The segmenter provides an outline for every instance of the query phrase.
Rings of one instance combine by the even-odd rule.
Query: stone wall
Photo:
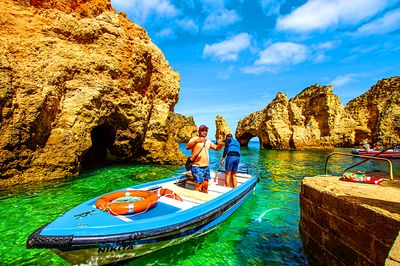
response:
[[[395,265],[400,265],[400,253],[395,251],[389,253],[392,247],[400,244],[395,241],[400,229],[400,187],[386,187],[379,185],[361,184],[339,181],[339,177],[328,176],[307,177],[302,182],[300,198],[301,213],[300,228],[304,251],[311,265],[384,265],[386,261]]]

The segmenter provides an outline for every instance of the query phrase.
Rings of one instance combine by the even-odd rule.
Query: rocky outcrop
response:
[[[251,138],[257,136],[260,140],[261,147],[267,149],[308,149],[331,148],[334,146],[351,146],[354,142],[354,138],[353,129],[355,125],[355,121],[345,111],[343,106],[340,101],[339,97],[333,94],[331,86],[326,86],[314,85],[305,89],[290,101],[284,93],[278,93],[275,99],[267,106],[263,110],[252,113],[239,121],[235,135],[242,145],[246,146]]]
[[[353,118],[357,124],[355,130],[355,139],[356,145],[366,140],[370,143],[384,145],[388,148],[395,140],[400,141],[400,77],[394,77],[386,79],[380,80],[377,84],[371,87],[367,92],[351,101],[346,105],[346,110]]]
[[[194,118],[191,116],[187,117],[181,114],[173,113],[171,113],[169,119],[168,118],[168,123],[170,130],[169,130],[171,133],[174,140],[179,143],[187,143],[192,137],[196,136],[197,132],[197,127],[195,123]]]
[[[216,131],[215,138],[218,144],[219,141],[225,140],[225,138],[228,133],[232,133],[227,123],[224,118],[220,115],[217,115],[215,121],[216,127]]]
[[[180,77],[169,65],[161,51],[152,43],[144,29],[129,21],[122,13],[118,14],[111,7],[109,0],[82,0],[66,1],[41,0],[21,1],[3,0],[0,9],[0,104],[1,109],[0,148],[0,186],[40,180],[66,177],[78,174],[82,168],[110,162],[135,162],[180,163],[185,159],[171,133],[167,122],[178,99]]]

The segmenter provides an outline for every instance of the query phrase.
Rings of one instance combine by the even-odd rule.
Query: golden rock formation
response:
[[[173,113],[171,113],[169,119],[168,123],[170,130],[169,130],[173,135],[174,140],[179,143],[187,143],[192,137],[196,136],[197,132],[197,127],[195,123],[194,118],[191,116],[187,117],[181,114]]]
[[[338,97],[332,93],[332,86],[327,86],[314,85],[305,89],[293,99],[288,100],[287,96],[283,93],[278,93],[275,99],[267,106],[263,110],[255,112],[245,117],[239,121],[235,135],[241,144],[246,146],[251,138],[256,136],[259,137],[261,147],[267,149],[297,149],[301,150],[310,149],[331,148],[334,146],[351,146],[354,142],[354,133],[355,121],[346,112]]]
[[[364,94],[349,102],[345,109],[341,103],[339,97],[333,94],[331,86],[314,85],[306,89],[289,101],[285,94],[279,92],[275,99],[263,110],[252,113],[239,121],[235,135],[242,145],[247,145],[250,139],[257,136],[260,140],[261,147],[268,149],[314,149],[338,147],[351,147],[365,140],[374,144],[385,145],[388,149],[395,141],[400,142],[400,77],[393,77],[379,81]]]
[[[400,138],[400,77],[394,77],[386,79],[380,80],[365,93],[351,101],[347,104],[346,109],[357,123],[355,130],[355,143],[358,144],[365,140],[370,143],[384,145],[389,148],[396,139],[399,144]]]
[[[226,136],[228,133],[232,133],[228,125],[225,120],[221,115],[217,115],[215,120],[216,128],[215,138],[217,142],[220,141],[224,140]]]
[[[127,19],[123,13],[117,13],[111,8],[110,0],[31,0],[22,1],[2,0],[0,8],[0,106],[2,111],[0,123],[0,186],[73,176],[79,173],[82,167],[89,167],[108,162],[133,162],[182,163],[184,159],[177,143],[170,133],[167,122],[179,96],[179,75],[169,65],[161,51],[152,43],[145,30]]]

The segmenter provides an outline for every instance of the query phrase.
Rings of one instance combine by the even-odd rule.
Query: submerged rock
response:
[[[78,174],[83,167],[95,167],[106,163],[125,162],[183,163],[184,158],[167,122],[178,99],[180,75],[171,68],[159,48],[152,43],[145,30],[127,19],[125,15],[114,11],[109,0],[75,1],[59,1],[41,0],[21,1],[3,0],[0,9],[0,106],[2,111],[0,123],[0,186],[47,179],[62,178]]]

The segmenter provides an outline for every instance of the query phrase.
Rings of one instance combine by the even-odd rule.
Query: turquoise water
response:
[[[127,263],[127,265],[307,265],[302,249],[298,228],[299,218],[299,198],[301,179],[306,176],[312,176],[323,173],[324,158],[331,152],[267,151],[258,149],[258,143],[250,142],[249,148],[242,148],[242,161],[250,165],[250,173],[261,178],[256,191],[233,215],[214,231],[204,236],[176,246],[161,250]],[[18,187],[0,191],[0,265],[69,265],[63,260],[49,250],[29,250],[25,248],[26,240],[31,233],[46,223],[52,221],[61,214],[82,202],[109,191],[145,182],[161,179],[179,174],[184,170],[182,166],[133,165],[125,165],[101,168],[84,174],[77,178]],[[210,151],[212,169],[217,169],[223,151]],[[333,158],[342,167],[360,161],[357,159],[349,158],[343,161]],[[376,169],[384,166],[371,162],[368,167]],[[395,164],[397,172],[399,168],[399,160]],[[339,168],[332,167],[332,170],[339,171]]]

